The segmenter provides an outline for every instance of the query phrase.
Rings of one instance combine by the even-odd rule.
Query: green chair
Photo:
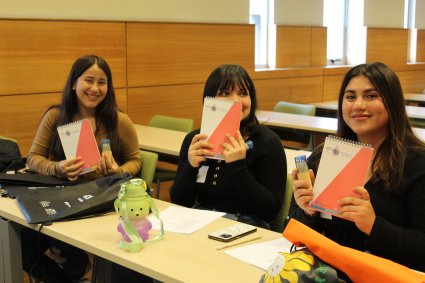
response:
[[[298,131],[292,130],[279,130],[277,132],[281,139],[287,141],[292,141],[292,144],[297,144],[294,147],[298,149],[312,149],[312,134],[308,133],[303,133]],[[316,105],[306,104],[302,104],[294,103],[283,101],[279,101],[274,107],[273,111],[277,112],[281,112],[293,114],[297,114],[309,116],[315,116],[316,109]],[[290,147],[289,145],[285,147]]]
[[[158,158],[158,154],[156,153],[151,152],[142,150],[140,150],[140,156],[142,164],[142,168],[140,174],[140,178],[142,178],[146,182],[149,187],[151,187],[156,169]]]
[[[287,175],[286,187],[282,206],[279,212],[277,217],[273,220],[271,224],[271,228],[272,230],[277,232],[282,233],[288,221],[288,217],[292,196],[293,189],[292,188],[292,183],[291,174]]]
[[[166,129],[174,130],[184,132],[188,132],[192,131],[194,122],[193,119],[182,118],[170,116],[162,115],[154,115],[150,120],[148,124],[148,126]]]
[[[192,131],[194,123],[193,119],[175,117],[171,116],[161,115],[154,115],[149,122],[148,126],[179,131],[184,132],[188,132]],[[160,185],[161,181],[170,181],[174,180],[176,176],[176,170],[171,170],[162,166],[158,166],[153,180],[156,184],[156,190],[155,197],[159,199],[160,197]]]

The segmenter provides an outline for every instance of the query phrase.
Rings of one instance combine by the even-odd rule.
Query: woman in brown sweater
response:
[[[78,58],[73,65],[63,92],[61,104],[50,107],[45,113],[40,124],[32,146],[28,155],[27,162],[32,171],[46,175],[52,175],[74,181],[80,178],[95,179],[105,176],[127,172],[134,176],[140,171],[141,166],[137,135],[129,116],[119,111],[116,103],[110,68],[104,59],[95,55],[89,55]],[[82,250],[29,229],[23,229],[22,235],[23,267],[29,274],[44,282],[78,282],[88,270],[89,264],[87,254]],[[101,139],[110,139],[111,154],[104,151],[94,172],[80,175],[84,164],[79,157],[67,160],[56,127],[83,119],[89,118],[98,146],[101,147]],[[50,258],[43,253],[50,248]]]

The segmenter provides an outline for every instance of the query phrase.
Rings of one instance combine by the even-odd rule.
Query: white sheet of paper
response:
[[[279,252],[290,252],[291,245],[293,244],[284,238],[280,238],[280,239],[253,244],[226,250],[225,253],[230,255],[250,264],[260,268],[266,271],[276,258]]]
[[[159,213],[159,217],[162,219],[164,226],[164,230],[169,232],[173,232],[185,234],[190,234],[199,229],[203,227],[222,216],[226,213],[213,211],[195,209],[178,206],[170,206]],[[152,225],[152,229],[159,230],[160,227],[158,219],[151,214],[148,218]]]

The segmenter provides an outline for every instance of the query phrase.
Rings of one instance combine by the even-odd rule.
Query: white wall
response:
[[[365,0],[364,3],[365,14],[364,15],[364,25],[368,27],[383,28],[404,28],[404,0]]]
[[[93,20],[144,21],[167,22],[195,22],[218,23],[249,23],[249,0],[89,0],[0,0],[0,18],[35,19],[60,19]]]
[[[323,26],[323,0],[275,0],[275,24],[280,25],[307,26]]]

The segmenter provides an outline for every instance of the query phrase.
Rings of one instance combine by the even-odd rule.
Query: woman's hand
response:
[[[239,130],[237,132],[237,138],[235,139],[232,135],[228,134],[226,134],[226,136],[229,141],[229,143],[223,143],[222,146],[224,149],[222,153],[224,157],[225,162],[228,163],[247,158],[246,157],[246,145],[244,140]]]
[[[97,167],[96,170],[97,173],[100,173],[106,176],[123,173],[119,166],[116,162],[110,150],[102,152],[102,154]]]
[[[370,200],[369,194],[367,190],[363,187],[358,187],[354,188],[354,192],[358,194],[358,197],[345,197],[339,200],[340,207],[337,211],[341,214],[339,216],[345,219],[355,222],[357,228],[366,234],[370,235],[376,216]]]
[[[306,214],[311,215],[313,215],[317,212],[307,207],[312,200],[314,196],[312,188],[311,188],[307,182],[307,181],[299,179],[297,175],[298,171],[297,169],[294,169],[291,174],[292,179],[292,183],[294,198],[297,204]],[[314,173],[310,168],[309,171],[312,185],[314,185],[315,179]]]
[[[59,170],[59,174],[64,177],[71,181],[74,181],[78,179],[78,176],[81,172],[85,163],[81,161],[83,157],[76,157],[76,158],[68,160],[63,160],[58,163]]]
[[[212,147],[214,146],[206,141],[207,135],[203,134],[198,134],[193,137],[193,138],[191,143],[188,149],[188,160],[191,166],[195,168],[199,168],[201,163],[202,162],[206,160],[206,156],[214,156],[214,155],[211,151]]]

